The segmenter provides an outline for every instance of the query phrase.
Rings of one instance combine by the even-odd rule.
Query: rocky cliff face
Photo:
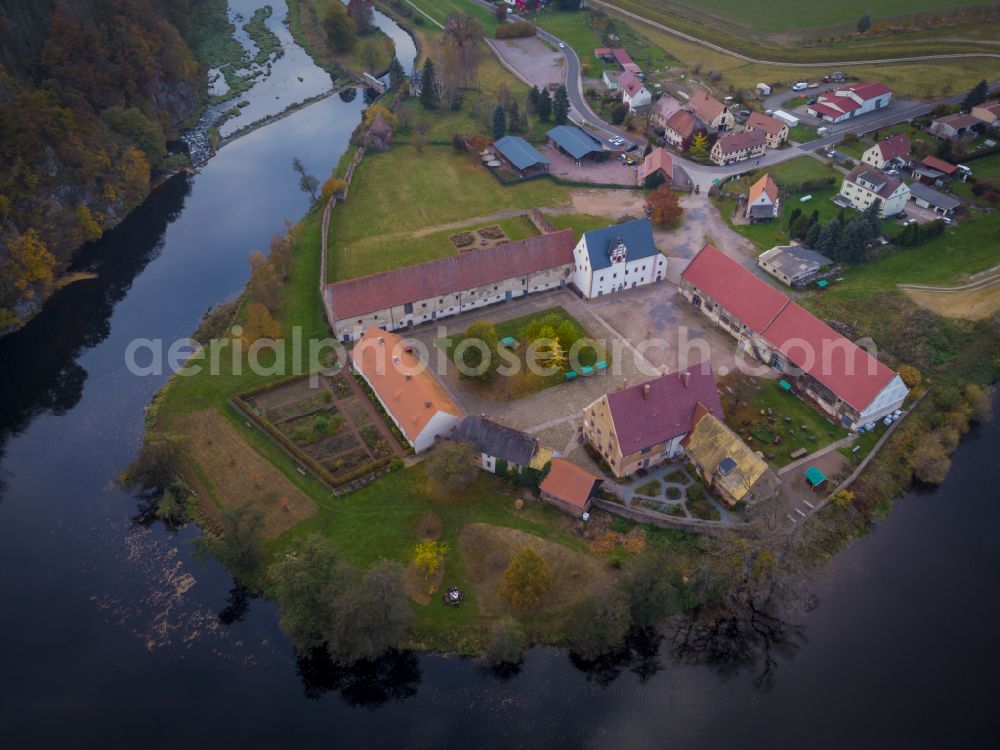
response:
[[[78,246],[117,224],[149,194],[151,174],[164,163],[167,140],[197,108],[203,72],[171,19],[184,16],[187,0],[0,0],[0,307],[0,334],[18,326],[37,309]]]

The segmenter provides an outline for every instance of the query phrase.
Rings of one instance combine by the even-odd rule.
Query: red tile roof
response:
[[[708,243],[691,262],[680,276],[720,304],[756,332],[762,332],[788,302],[787,297],[712,245]]]
[[[539,486],[542,492],[581,509],[585,508],[587,502],[600,478],[562,458],[553,458],[548,473]]]
[[[810,106],[810,109],[818,114],[833,118],[838,118],[844,115],[844,112],[822,102],[818,102]]]
[[[957,166],[950,163],[935,156],[929,155],[923,158],[922,163],[926,166],[941,172],[947,175],[951,175],[957,170]]]
[[[907,156],[911,149],[909,141],[905,134],[900,133],[888,136],[877,143],[883,160],[888,161]]]
[[[757,112],[752,112],[747,121],[746,126],[749,129],[753,129],[762,130],[772,135],[779,135],[782,131],[788,127],[787,123],[776,118]]]
[[[692,431],[697,405],[701,404],[720,419],[724,418],[722,408],[710,363],[706,361],[680,372],[670,373],[641,384],[607,394],[610,412],[621,453],[626,456]]]
[[[683,109],[672,114],[665,122],[665,126],[678,133],[685,139],[691,137],[695,131],[697,122],[695,116],[690,112]]]
[[[637,78],[635,74],[630,72],[625,72],[618,79],[619,86],[631,97],[643,88],[643,82]]]
[[[496,247],[472,251],[440,259],[326,285],[326,294],[338,319],[345,319],[434,297],[440,297],[467,289],[494,283],[516,276],[573,263],[574,238],[571,228]]]
[[[790,361],[803,370],[861,413],[896,375],[892,370],[862,349],[796,304],[790,302],[765,330],[762,335]]]
[[[753,130],[736,133],[730,133],[721,137],[716,143],[722,153],[725,154],[733,153],[747,149],[763,146],[766,141],[766,137],[764,133],[758,130]]]
[[[672,157],[663,147],[658,147],[653,149],[650,153],[639,166],[638,171],[638,175],[639,179],[643,179],[657,171],[662,170],[666,179],[671,181],[673,176],[672,165]]]
[[[721,102],[711,97],[706,93],[702,91],[696,91],[689,101],[689,107],[703,120],[710,123],[725,111],[725,105]]]
[[[862,99],[867,101],[892,92],[890,88],[884,84],[879,82],[863,82],[848,86],[840,90],[847,90],[853,92]]]
[[[748,195],[748,202],[752,204],[762,194],[766,194],[772,203],[778,200],[779,191],[778,186],[769,174],[765,174],[749,188]]]

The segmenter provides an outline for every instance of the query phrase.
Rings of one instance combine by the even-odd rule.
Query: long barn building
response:
[[[564,230],[499,246],[462,253],[458,255],[326,285],[323,296],[328,318],[337,338],[344,342],[357,341],[370,326],[393,331],[530,294],[567,285],[571,282],[574,269],[574,251],[573,230]]]
[[[741,348],[795,384],[797,392],[808,398],[846,428],[854,430],[869,421],[878,420],[902,406],[908,391],[900,376],[876,358],[831,328],[711,244],[702,249],[681,275],[681,294],[719,327],[731,334]]]

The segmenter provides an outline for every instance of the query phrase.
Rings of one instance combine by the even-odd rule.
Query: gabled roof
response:
[[[765,499],[775,493],[780,482],[763,458],[755,452],[731,429],[721,420],[708,412],[697,420],[693,430],[684,440],[685,451],[712,476],[713,482],[724,487],[734,502],[738,502],[753,490],[757,500]]]
[[[792,301],[779,314],[762,333],[763,337],[792,362],[860,412],[864,411],[875,398],[896,376],[891,369]]]
[[[811,109],[818,114],[833,118],[838,118],[845,114],[845,111],[834,107],[822,102],[818,102],[810,106]]]
[[[764,133],[757,130],[726,134],[717,140],[716,145],[723,154],[733,153],[747,149],[763,146],[766,142],[766,137]]]
[[[493,145],[499,152],[519,169],[525,169],[538,164],[549,164],[548,160],[536,149],[524,139],[517,136],[507,135],[497,140]]]
[[[724,417],[710,362],[706,361],[679,372],[670,373],[640,384],[606,395],[615,432],[622,455],[629,455],[690,432],[693,426],[696,408],[699,404],[720,419]]]
[[[974,126],[980,124],[981,120],[969,114],[963,114],[959,113],[940,117],[935,119],[932,124],[936,124],[941,123],[946,124],[957,130]]]
[[[453,441],[470,443],[480,452],[502,459],[519,466],[528,466],[538,447],[538,440],[534,436],[500,424],[481,416],[466,416],[450,436]]]
[[[922,158],[922,163],[926,166],[943,173],[943,174],[950,175],[957,171],[957,166],[935,156],[929,155]]]
[[[643,83],[634,73],[626,72],[619,77],[619,85],[622,89],[629,97],[633,97],[645,87]]]
[[[922,199],[932,205],[948,210],[953,210],[961,205],[959,201],[953,197],[942,193],[927,186],[919,182],[914,182],[910,187],[912,197]]]
[[[665,176],[668,180],[672,180],[673,174],[671,155],[662,147],[657,147],[650,152],[639,166],[638,171],[638,177],[640,180],[658,171],[662,170]]]
[[[752,203],[758,199],[762,194],[766,195],[772,204],[778,200],[779,191],[778,186],[769,174],[764,174],[761,178],[751,185],[748,192],[748,202]]]
[[[762,332],[788,302],[788,298],[769,284],[745,269],[737,262],[712,245],[707,243],[680,276],[720,304],[756,332]]]
[[[857,184],[858,180],[863,179],[879,188],[875,191],[881,198],[888,198],[893,195],[900,186],[904,184],[902,180],[887,174],[880,170],[870,166],[862,164],[854,168],[845,178],[846,181]]]
[[[910,152],[911,149],[909,141],[905,134],[899,133],[885,137],[876,144],[884,161],[889,161],[906,157]]]
[[[865,82],[853,84],[839,90],[851,91],[863,100],[867,101],[892,92],[890,88],[884,84],[879,82]]]
[[[431,419],[440,412],[458,416],[463,415],[460,407],[453,402],[434,375],[400,336],[372,326],[362,337],[351,352],[351,358],[356,368],[360,371],[411,442],[415,441]]]
[[[565,229],[560,231],[498,246],[468,252],[457,255],[327,285],[325,292],[337,319],[346,319],[405,304],[450,294],[472,288],[498,282],[515,276],[573,263],[573,230]]]
[[[689,108],[700,118],[709,123],[713,121],[725,111],[725,105],[721,102],[713,98],[703,91],[697,91],[692,96],[688,104]]]
[[[668,94],[664,94],[653,103],[650,114],[656,114],[665,121],[672,115],[677,112],[682,110],[684,105],[677,99]]]
[[[672,114],[665,122],[665,126],[678,133],[685,139],[692,136],[696,129],[697,121],[694,115],[690,112],[686,110],[680,110]]]
[[[603,149],[599,142],[578,127],[565,125],[559,125],[549,130],[546,135],[560,147],[576,159],[580,159],[590,153],[602,153]]]
[[[590,264],[593,270],[597,271],[611,266],[610,256],[612,247],[620,241],[626,246],[626,260],[630,262],[644,258],[660,255],[652,237],[652,226],[649,219],[644,218],[585,232],[584,236]]]
[[[541,491],[557,499],[577,507],[582,510],[596,487],[602,480],[598,477],[565,459],[553,457],[548,473],[539,486]]]
[[[788,125],[787,123],[776,118],[757,112],[752,112],[747,121],[746,126],[749,129],[758,129],[772,135],[779,135],[783,129],[787,129]]]
[[[974,110],[979,110],[989,114],[993,118],[994,122],[998,118],[1000,118],[1000,101],[995,100],[985,102],[972,108]]]
[[[780,271],[793,278],[804,272],[811,273],[823,267],[832,265],[833,261],[826,256],[812,249],[799,245],[773,247],[760,255],[759,259],[777,267]]]

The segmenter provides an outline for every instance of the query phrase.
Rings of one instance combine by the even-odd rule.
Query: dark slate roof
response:
[[[760,204],[750,206],[750,218],[774,218],[776,214],[775,206],[771,205],[758,205]]]
[[[626,260],[630,262],[644,258],[658,255],[659,251],[654,244],[650,219],[645,218],[590,231],[584,234],[591,266],[594,271],[610,267],[610,249],[620,240],[626,245]]]
[[[517,168],[523,170],[538,164],[549,164],[548,160],[523,138],[509,135],[501,138],[494,143],[494,147]]]
[[[959,206],[961,202],[950,196],[942,193],[924,185],[918,182],[914,182],[910,187],[911,194],[913,198],[919,198],[925,200],[930,204],[948,210],[953,210]]]
[[[603,149],[599,142],[578,127],[564,125],[560,125],[549,130],[546,135],[560,147],[576,159],[580,159],[590,153],[601,153]]]
[[[534,436],[497,423],[481,416],[466,416],[451,435],[451,439],[457,442],[469,442],[480,452],[503,459],[519,466],[527,466],[536,452],[539,442]]]

